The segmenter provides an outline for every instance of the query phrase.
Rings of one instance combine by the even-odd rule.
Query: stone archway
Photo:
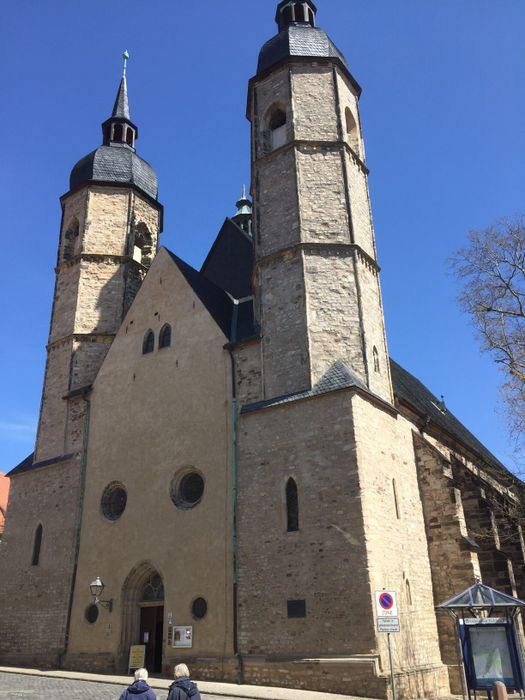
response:
[[[122,612],[121,641],[119,659],[119,669],[123,671],[127,668],[129,649],[131,645],[144,643],[144,625],[156,626],[156,635],[153,630],[148,634],[147,655],[149,670],[153,672],[161,670],[163,653],[162,631],[164,602],[164,593],[163,576],[151,562],[145,561],[132,569],[123,584],[121,597],[122,605]]]

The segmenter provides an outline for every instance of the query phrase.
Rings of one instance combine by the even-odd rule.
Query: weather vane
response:
[[[127,64],[128,61],[130,56],[127,50],[126,49],[122,55],[123,61],[124,59],[123,73],[123,77],[125,77],[126,76]]]

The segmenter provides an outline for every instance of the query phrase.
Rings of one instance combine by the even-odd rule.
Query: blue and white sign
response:
[[[395,591],[382,590],[382,591],[375,591],[376,611],[377,618],[386,618],[391,617],[398,618],[397,596]]]

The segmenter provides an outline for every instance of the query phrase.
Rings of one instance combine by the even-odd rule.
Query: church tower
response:
[[[368,175],[359,112],[360,88],[348,70],[345,59],[323,30],[317,27],[315,3],[284,0],[278,5],[276,17],[279,33],[261,48],[257,72],[249,85],[248,116],[252,125],[252,183],[255,215],[254,232],[257,311],[262,331],[264,392],[265,399],[312,388],[336,360],[342,360],[360,381],[384,400],[392,402],[392,394],[376,253],[367,182]]]
[[[67,651],[72,600],[79,543],[89,426],[89,391],[126,313],[136,294],[157,250],[163,210],[157,199],[157,177],[153,168],[136,154],[137,127],[131,120],[126,83],[126,52],[124,68],[112,114],[102,125],[103,145],[76,163],[70,175],[70,190],[61,198],[62,214],[56,270],[56,278],[43,391],[35,452],[11,472],[10,508],[0,553],[0,569],[8,574],[0,576],[0,608],[2,612],[2,635],[0,653],[5,660],[12,658],[22,663],[57,666],[61,664]]]
[[[151,166],[136,154],[137,126],[131,121],[127,90],[125,53],[125,65],[111,117],[102,124],[103,144],[76,164],[71,172],[69,192],[61,198],[62,218],[56,273],[56,281],[43,394],[35,455],[36,462],[59,458],[79,451],[82,447],[83,393],[90,387],[118,329],[155,255],[162,226],[162,208],[157,199],[157,177]]]
[[[390,698],[386,637],[376,631],[373,604],[375,592],[384,588],[401,592],[399,609],[406,635],[425,654],[423,659],[400,642],[395,651],[404,686],[399,696],[419,697],[443,694],[448,684],[437,641],[428,552],[410,426],[400,418],[393,397],[359,108],[360,87],[349,71],[345,58],[316,22],[316,7],[311,0],[284,0],[277,5],[278,32],[260,51],[257,73],[249,83],[248,117],[251,122],[255,312],[261,335],[235,347],[239,405],[237,488],[239,648],[247,681],[270,682],[276,677],[292,687]],[[409,687],[416,676],[419,688]]]

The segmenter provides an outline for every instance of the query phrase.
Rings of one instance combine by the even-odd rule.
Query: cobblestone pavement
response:
[[[124,687],[109,684],[31,676],[7,673],[0,673],[0,700],[7,699],[44,700],[118,700]],[[224,696],[202,695],[203,700],[227,700]],[[167,691],[156,691],[158,700],[167,700]],[[241,697],[234,700],[243,700]]]

